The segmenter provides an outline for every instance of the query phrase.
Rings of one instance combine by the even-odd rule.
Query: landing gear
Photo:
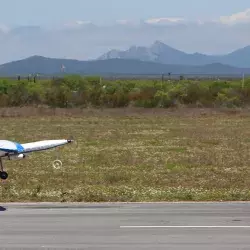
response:
[[[8,173],[4,171],[3,166],[2,159],[0,156],[0,178],[4,180],[6,180],[8,177]]]
[[[8,177],[8,173],[4,171],[2,172],[0,172],[0,177],[2,180],[6,180]]]

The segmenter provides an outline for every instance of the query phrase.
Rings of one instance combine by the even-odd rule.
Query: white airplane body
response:
[[[70,143],[74,140],[67,139],[69,140],[63,139],[59,140],[49,140],[39,141],[21,144],[19,143],[7,140],[0,140],[0,168],[1,166],[0,173],[0,178],[2,179],[6,179],[8,178],[8,174],[3,170],[2,158],[8,158],[9,160],[18,159],[22,159],[26,157],[26,154],[34,152],[42,151],[46,150],[65,145],[66,144]]]

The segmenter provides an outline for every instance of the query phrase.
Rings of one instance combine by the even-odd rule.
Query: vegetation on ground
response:
[[[47,80],[35,80],[31,79],[30,81],[23,79],[19,80],[0,79],[0,107],[8,107],[34,105],[39,106],[43,105],[51,107],[68,108],[79,107],[77,108],[96,107],[113,108],[124,107],[165,108],[185,106],[202,107],[244,107],[249,105],[250,101],[250,79],[246,79],[244,83],[240,80],[230,81],[213,80],[209,81],[181,80],[177,81],[171,80],[112,80],[114,81],[103,80],[98,77],[82,77],[75,75],[71,76],[66,76],[63,78]]]
[[[59,201],[63,202],[72,201],[80,202],[151,201],[195,201],[250,200],[250,143],[248,126],[250,121],[249,112],[220,112],[189,109],[170,111],[159,109],[148,110],[126,109],[97,110],[81,111],[77,114],[68,110],[57,110],[47,115],[38,115],[47,112],[41,109],[36,109],[36,115],[26,117],[19,113],[19,109],[14,108],[1,111],[0,127],[2,138],[17,141],[22,143],[44,139],[63,138],[73,135],[77,143],[67,145],[59,150],[59,158],[64,165],[59,169],[55,169],[52,164],[56,157],[57,150],[47,151],[30,154],[27,159],[12,161],[4,161],[4,165],[9,174],[9,179],[0,183],[1,202],[34,201]]]

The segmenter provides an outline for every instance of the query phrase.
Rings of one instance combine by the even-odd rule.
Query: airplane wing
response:
[[[33,142],[21,144],[20,145],[22,149],[22,153],[28,153],[37,151],[41,151],[50,149],[67,144],[72,142],[72,140],[69,140],[63,139],[61,140],[48,140]]]

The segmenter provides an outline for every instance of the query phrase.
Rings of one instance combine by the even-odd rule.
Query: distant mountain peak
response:
[[[159,40],[156,40],[153,44],[152,46],[168,46],[166,44]]]
[[[187,65],[204,65],[217,63],[229,65],[236,67],[250,67],[250,46],[244,47],[226,55],[215,56],[202,54],[197,52],[195,53],[189,54],[174,48],[166,44],[159,40],[156,40],[152,45],[148,47],[138,46],[132,45],[129,49],[124,51],[112,50],[106,53],[97,59],[113,59],[117,58],[122,59],[134,59],[143,61],[163,63],[164,64]]]
[[[180,52],[180,51],[162,42],[158,40],[156,40],[150,47],[151,50],[155,52],[157,51],[158,52],[164,53],[164,51],[166,52],[173,51],[171,52],[177,51],[175,52]],[[180,53],[184,53],[186,52],[182,52]]]

